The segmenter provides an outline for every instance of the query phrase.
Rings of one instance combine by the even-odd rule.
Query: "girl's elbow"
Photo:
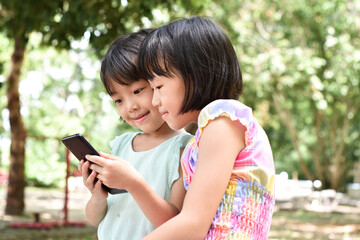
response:
[[[205,228],[205,229],[203,228],[198,230],[196,235],[195,238],[195,239],[202,240],[206,238],[209,228],[209,227]]]
[[[156,228],[160,226],[171,219],[175,217],[180,213],[177,209],[177,208],[174,207],[168,214],[162,217],[158,216],[160,218],[156,220],[158,221],[151,221],[152,223],[155,227]]]
[[[208,229],[205,230],[207,231],[204,231],[198,228],[194,228],[191,235],[192,235],[191,239],[194,240],[204,240],[206,238],[208,231]]]
[[[210,224],[205,223],[205,222],[203,219],[199,218],[193,218],[194,219],[190,220],[188,225],[189,227],[188,232],[193,233],[190,235],[192,235],[191,239],[198,240],[202,240],[206,237],[210,227]],[[191,218],[187,218],[190,219],[192,219]]]

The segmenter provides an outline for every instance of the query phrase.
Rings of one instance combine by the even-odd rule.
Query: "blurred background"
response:
[[[146,0],[0,0],[0,239],[19,239],[29,235],[29,231],[36,235],[35,239],[69,239],[96,239],[96,230],[88,226],[77,226],[65,237],[61,229],[72,224],[51,225],[46,231],[39,231],[50,221],[65,223],[72,221],[85,221],[83,212],[88,194],[76,169],[78,162],[73,156],[68,154],[61,141],[62,137],[76,133],[84,135],[96,149],[107,152],[111,149],[107,143],[118,135],[133,129],[121,121],[114,105],[104,89],[99,76],[100,61],[110,44],[119,36],[142,28],[155,27],[180,17],[195,15],[209,16],[216,19],[229,35],[236,49],[242,70],[244,82],[244,92],[239,100],[252,107],[256,117],[267,133],[272,146],[276,169],[276,190],[277,200],[269,239],[360,239],[360,81],[360,0],[242,0],[186,0],[182,1]],[[19,223],[45,223],[36,227]]]

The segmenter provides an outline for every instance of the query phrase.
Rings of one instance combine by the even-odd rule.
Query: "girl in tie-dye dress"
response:
[[[264,131],[253,116],[250,108],[239,102],[234,100],[216,100],[205,107],[201,112],[198,119],[198,129],[194,139],[187,145],[182,158],[182,166],[184,174],[184,182],[187,190],[195,171],[198,160],[198,152],[199,142],[202,133],[210,121],[220,117],[225,117],[239,123],[245,127],[245,148],[237,155],[227,188],[213,220],[206,239],[266,239],[270,228],[272,213],[274,202],[274,168],[271,149],[266,135]]]
[[[182,158],[182,165],[184,176],[184,184],[187,191],[181,212],[148,235],[143,239],[252,239],[263,240],[268,238],[275,199],[274,194],[274,178],[275,172],[271,148],[266,134],[253,116],[251,109],[237,100],[242,90],[242,77],[236,54],[230,40],[220,27],[211,20],[200,17],[192,17],[170,23],[155,30],[144,40],[139,53],[139,66],[154,90],[153,105],[157,106],[163,118],[172,129],[180,129],[192,122],[197,122],[198,128],[194,139],[188,143]]]

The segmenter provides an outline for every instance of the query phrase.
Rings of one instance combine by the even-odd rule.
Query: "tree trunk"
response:
[[[20,112],[19,83],[21,69],[23,62],[25,49],[27,42],[27,38],[15,38],[15,45],[12,57],[12,67],[7,80],[7,92],[9,116],[11,128],[11,144],[9,176],[9,181],[7,195],[7,199],[5,211],[5,214],[12,215],[18,215],[22,214],[25,206],[24,201],[25,176],[24,172],[25,168],[25,148],[26,132]]]
[[[289,132],[291,137],[292,142],[296,152],[299,158],[300,167],[302,172],[308,180],[314,181],[315,179],[310,170],[306,164],[302,156],[300,149],[300,141],[290,113],[285,107],[281,107],[280,98],[284,99],[283,95],[279,90],[277,94],[273,94],[274,106],[278,113],[282,121]]]
[[[343,125],[340,127],[338,127],[337,135],[340,136],[338,141],[337,144],[336,152],[333,154],[332,158],[332,162],[334,167],[332,173],[331,171],[332,176],[330,179],[330,186],[332,189],[339,190],[340,184],[341,186],[341,181],[344,177],[348,175],[349,173],[346,169],[346,158],[344,158],[345,141],[349,134],[350,120],[345,114]],[[356,112],[357,107],[353,107],[349,108],[347,105],[346,109],[348,113],[355,112]],[[336,129],[335,126],[334,129]]]

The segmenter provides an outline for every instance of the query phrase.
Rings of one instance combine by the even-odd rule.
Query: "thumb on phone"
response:
[[[102,166],[104,165],[106,160],[96,155],[88,155],[88,154],[84,157],[93,164],[96,164]]]

